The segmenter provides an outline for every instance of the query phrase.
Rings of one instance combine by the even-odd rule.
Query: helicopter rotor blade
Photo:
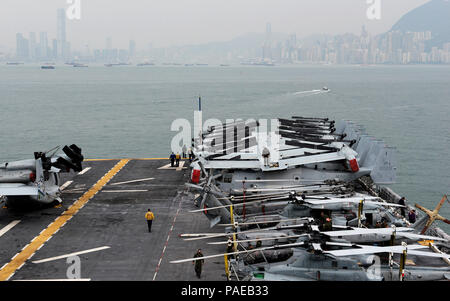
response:
[[[305,220],[305,223],[286,226],[271,227],[262,229],[251,230],[241,231],[234,234],[236,234],[259,233],[267,232],[268,231],[272,230],[276,231],[280,231],[298,228],[300,227],[304,227],[305,224],[309,224]],[[218,233],[218,234],[198,236],[184,239],[185,241],[198,240],[228,236],[230,236],[234,233]],[[188,234],[191,235],[193,234]]]
[[[236,255],[245,253],[249,253],[274,249],[278,249],[295,247],[299,247],[304,245],[303,241],[300,243],[296,243],[281,245],[276,245],[268,247],[260,248],[249,250],[232,252],[228,253],[224,253],[218,254],[199,257],[184,259],[172,261],[169,262],[172,263],[181,263],[194,261],[208,259],[220,257],[222,257],[226,255],[230,256],[231,255]]]
[[[228,205],[219,206],[206,208],[206,210],[212,210],[225,208],[234,207],[246,206],[254,204],[269,202],[271,201],[271,199],[268,199],[264,200],[252,201],[243,203],[239,203]],[[194,213],[201,212],[205,210],[205,208],[201,208],[203,209],[198,209],[187,211],[190,213]],[[283,205],[284,203],[289,204],[288,200],[283,202],[279,202],[281,203],[278,205]]]
[[[304,234],[300,235],[283,236],[277,237],[268,237],[257,239],[239,240],[233,241],[237,243],[251,242],[260,241],[273,240],[286,239],[293,238],[297,238],[301,237],[308,236],[308,234]],[[227,241],[223,241],[219,242],[210,242],[206,244],[215,245],[219,245],[226,244],[229,242]]]
[[[299,219],[280,219],[278,220],[272,220],[262,221],[248,222],[236,223],[239,225],[248,225],[263,224],[274,223],[287,222],[292,221],[296,221]],[[218,224],[218,226],[233,226],[233,224]]]

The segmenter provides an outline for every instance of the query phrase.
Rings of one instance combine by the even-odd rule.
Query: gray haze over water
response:
[[[4,66],[0,68],[0,162],[33,157],[33,151],[45,151],[54,146],[75,143],[80,145],[86,158],[167,157],[170,150],[170,141],[176,133],[170,131],[171,122],[179,117],[193,121],[193,110],[197,108],[197,95],[202,94],[204,118],[234,119],[290,117],[296,115],[350,119],[364,126],[369,134],[397,148],[397,182],[392,188],[412,201],[434,208],[444,193],[450,193],[449,163],[450,159],[450,84],[449,80],[450,66],[355,66],[235,67],[138,67],[134,66],[74,68],[70,66],[57,66],[55,70],[41,70],[38,65]],[[324,86],[330,87],[332,93],[311,95],[299,92],[320,89]],[[445,203],[441,215],[450,216],[450,204]]]
[[[405,13],[429,1],[430,0],[381,0],[381,20],[368,20],[366,13],[369,6],[366,0],[231,0],[220,0],[149,0],[145,1],[139,0],[81,0],[81,19],[67,22],[67,39],[72,43],[72,49],[83,49],[87,43],[92,48],[105,47],[105,37],[112,36],[113,47],[127,47],[130,39],[136,40],[138,49],[147,48],[150,42],[157,47],[191,44],[199,44],[216,41],[228,41],[238,36],[251,32],[264,32],[266,23],[270,21],[274,32],[295,33],[300,37],[322,33],[327,34],[360,33],[362,24],[366,26],[370,33],[376,34],[388,31]],[[56,38],[56,9],[70,7],[66,0],[2,0],[0,10],[0,37],[0,45],[15,48],[15,32],[48,32],[50,38]]]

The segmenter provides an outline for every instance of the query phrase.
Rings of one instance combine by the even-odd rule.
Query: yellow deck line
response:
[[[32,242],[19,253],[5,266],[0,271],[0,281],[8,280],[26,261],[70,219],[97,193],[127,164],[131,160],[127,159],[122,159],[89,190],[74,203],[32,241]]]

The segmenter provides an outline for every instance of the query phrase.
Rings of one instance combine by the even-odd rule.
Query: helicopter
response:
[[[61,204],[60,178],[59,173],[63,172],[78,171],[82,171],[82,162],[84,158],[81,152],[81,148],[74,144],[67,146],[62,147],[62,153],[56,154],[60,147],[57,147],[46,152],[34,152],[34,159],[29,159],[17,161],[13,161],[0,164],[0,193],[6,200],[8,205],[15,205],[27,199],[34,201],[40,204],[50,204],[56,201]]]

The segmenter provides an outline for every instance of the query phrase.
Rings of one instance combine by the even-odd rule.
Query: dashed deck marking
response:
[[[57,260],[73,256],[78,255],[95,252],[111,248],[108,246],[102,246],[104,247],[100,247],[82,251],[75,252],[63,255],[53,257],[35,261],[31,262],[36,264],[40,263],[44,263],[45,262]]]
[[[155,281],[158,272],[167,247],[172,232],[178,215],[181,208],[182,200],[182,198],[180,198],[179,206],[175,215],[170,229],[160,258],[154,274],[153,281]]]
[[[154,178],[147,178],[143,179],[139,179],[133,180],[122,182],[118,182],[110,184],[109,184],[110,186],[117,185],[132,183],[137,182],[147,181],[154,180]]]
[[[6,226],[0,230],[0,237],[4,235],[4,234],[10,230],[20,222],[22,220],[15,220],[13,221]]]
[[[82,175],[89,171],[91,168],[92,167],[86,167],[86,168],[82,170],[82,171],[78,173],[78,175]]]
[[[128,159],[124,159],[120,161],[83,195],[76,201],[52,223],[22,251],[15,256],[9,263],[0,270],[0,281],[9,280],[14,274],[38,249],[42,247],[45,242],[49,240],[56,231],[60,228],[80,210],[86,203],[110,181],[130,160]]]
[[[73,183],[73,181],[69,181],[65,182],[60,188],[60,191],[62,191],[69,186],[69,185]]]

